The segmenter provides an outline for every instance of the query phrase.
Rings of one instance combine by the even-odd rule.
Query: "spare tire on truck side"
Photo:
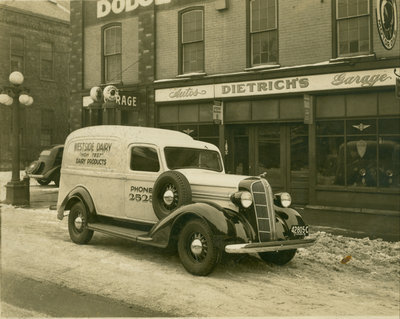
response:
[[[181,206],[189,204],[192,202],[192,194],[190,185],[186,177],[181,173],[177,171],[166,171],[159,176],[156,181],[154,185],[152,203],[154,211],[157,217],[161,220],[167,216],[176,209]]]

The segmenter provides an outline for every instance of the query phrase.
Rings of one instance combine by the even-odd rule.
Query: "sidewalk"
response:
[[[339,235],[357,238],[361,238],[368,237],[372,239],[381,238],[387,241],[400,241],[400,214],[393,212],[393,213],[376,211],[361,212],[353,211],[340,211],[336,209],[324,207],[316,207],[306,206],[304,207],[295,207],[303,217],[306,223],[311,226],[311,232],[322,231]],[[40,208],[48,208],[57,204],[58,188],[53,185],[43,186],[36,185],[30,188],[30,207],[35,209]]]
[[[308,206],[304,207],[296,207],[307,223],[311,225],[311,231],[324,231],[340,235],[358,238],[368,237],[372,239],[380,238],[387,241],[400,241],[400,214],[396,212],[378,211],[360,212],[348,210],[338,210],[333,208],[323,207],[313,207]]]

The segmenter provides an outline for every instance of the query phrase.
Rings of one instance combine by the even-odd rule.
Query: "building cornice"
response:
[[[39,14],[34,14],[30,12],[24,10],[12,8],[4,5],[0,5],[0,23],[17,26],[37,31],[41,31],[52,34],[66,36],[70,36],[70,22],[54,18]]]

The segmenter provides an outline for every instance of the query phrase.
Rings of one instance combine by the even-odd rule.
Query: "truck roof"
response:
[[[132,126],[106,125],[101,125],[97,126],[92,126],[79,129],[70,133],[66,140],[66,144],[73,139],[88,138],[118,138],[123,139],[125,144],[136,143],[148,143],[157,145],[161,147],[168,146],[181,146],[201,148],[208,147],[206,148],[217,150],[218,148],[212,144],[195,140],[187,134],[180,132],[171,130],[156,128]]]

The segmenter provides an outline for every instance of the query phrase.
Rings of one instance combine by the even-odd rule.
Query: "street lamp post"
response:
[[[10,74],[9,79],[11,86],[4,87],[0,96],[0,103],[12,107],[12,121],[13,125],[12,134],[12,176],[11,181],[6,184],[6,203],[14,205],[29,205],[29,183],[20,180],[20,141],[19,134],[20,130],[19,115],[20,104],[30,106],[33,102],[33,98],[27,94],[29,90],[21,86],[24,80],[22,73],[15,71]]]

